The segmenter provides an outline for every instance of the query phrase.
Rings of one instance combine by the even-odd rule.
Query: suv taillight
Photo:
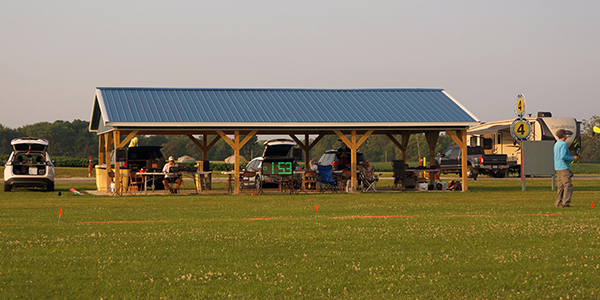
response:
[[[483,164],[483,156],[480,156],[479,159],[479,163],[482,164]]]

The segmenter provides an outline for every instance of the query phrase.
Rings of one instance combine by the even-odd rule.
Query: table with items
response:
[[[144,187],[144,191],[147,195],[148,180],[152,182],[152,190],[154,193],[155,189],[155,183],[154,185],[157,176],[159,176],[164,177],[165,173],[161,172],[139,172],[135,174],[143,177]]]

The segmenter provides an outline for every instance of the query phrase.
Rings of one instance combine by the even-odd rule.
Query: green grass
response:
[[[575,163],[571,165],[571,169],[574,174],[600,174],[600,164],[586,163],[581,163],[579,164]]]
[[[526,192],[521,192],[520,180],[470,181],[470,192],[415,192],[393,193],[236,196],[225,195],[100,197],[96,196],[74,196],[66,190],[72,186],[79,190],[94,189],[94,184],[56,184],[62,195],[22,189],[0,195],[0,298],[53,298],[62,299],[151,298],[193,299],[236,298],[269,299],[281,298],[396,299],[597,299],[600,292],[600,216],[591,203],[599,198],[600,190],[596,180],[575,180],[574,208],[560,209],[553,207],[555,192],[550,190],[550,180],[528,180]],[[366,216],[392,216],[385,218],[356,218]],[[63,217],[57,214],[62,207]]]

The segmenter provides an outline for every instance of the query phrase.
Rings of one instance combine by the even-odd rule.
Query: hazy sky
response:
[[[551,111],[554,116],[575,117],[579,120],[600,114],[595,88],[600,87],[600,1],[376,1],[311,1],[227,1],[16,1],[0,0],[0,124],[13,128],[44,121],[90,119],[95,87],[187,87],[392,88],[443,88],[465,106],[483,122],[514,118],[514,100],[520,92],[526,96],[526,112]]]

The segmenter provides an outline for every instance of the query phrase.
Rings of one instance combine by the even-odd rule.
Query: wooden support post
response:
[[[436,163],[435,164],[435,159],[436,155],[435,150],[437,143],[439,135],[439,131],[431,131],[425,133],[428,144],[430,157],[429,158],[429,166],[431,167],[435,167]]]
[[[101,134],[97,137],[99,137],[98,154],[99,152],[98,160],[98,164],[100,165],[104,164],[105,151],[104,140],[104,134]]]
[[[352,146],[350,146],[351,152],[351,179],[352,183],[351,187],[353,191],[354,192],[358,190],[357,183],[357,174],[356,176],[357,168],[356,164],[357,162],[357,155],[356,153],[358,148],[356,144],[356,131],[352,129],[351,134],[351,142]]]
[[[466,141],[466,129],[464,130],[456,130],[455,132],[448,130],[446,132],[461,149],[461,169],[462,187],[462,191],[464,192],[468,191],[467,163],[467,157],[466,152],[467,154]]]
[[[461,137],[462,141],[461,150],[462,154],[461,158],[462,182],[463,180],[462,189],[463,193],[468,191],[468,187],[467,166],[467,143],[466,136],[467,138],[467,133],[466,129],[462,131],[461,132]]]
[[[234,194],[239,195],[239,151],[258,131],[251,131],[240,143],[239,138],[240,133],[237,129],[234,133],[234,141],[231,141],[223,131],[216,131],[222,139],[226,142],[233,148],[234,152]]]
[[[351,186],[354,192],[358,192],[357,181],[357,168],[356,164],[357,162],[357,155],[356,153],[360,145],[366,141],[366,139],[375,131],[371,130],[367,131],[357,142],[356,137],[356,130],[351,131],[351,140],[348,140],[346,136],[342,132],[338,130],[334,130],[334,131],[346,145],[350,148],[351,154]]]
[[[204,149],[201,148],[203,156],[203,161],[207,161],[208,159],[208,152],[210,148],[211,147],[207,147]],[[208,138],[207,134],[203,134],[203,145],[207,145],[208,142]],[[215,142],[221,137],[217,135],[213,141],[213,142],[217,143]],[[214,145],[212,142],[211,145]]]
[[[112,133],[104,133],[105,137],[105,142],[106,168],[106,189],[107,193],[111,192],[110,188],[111,180],[109,176],[108,175],[110,171],[111,173],[111,166],[112,160],[115,157],[111,158],[110,154],[112,146]]]
[[[305,170],[310,170],[310,148],[307,146],[305,150],[304,148],[304,154]],[[305,134],[305,145],[309,145],[310,144],[309,135],[310,134]]]
[[[239,131],[237,130],[235,131],[234,132],[234,171],[235,175],[234,184],[235,190],[233,194],[238,195],[240,191],[240,186],[239,188],[240,180],[239,175],[240,171],[239,164],[239,155],[240,151],[239,140]]]
[[[407,163],[407,146],[409,142],[410,138],[410,133],[406,132],[407,133],[402,133],[401,141],[404,146],[404,149],[402,149],[402,159],[406,165]]]
[[[115,152],[114,151],[115,163],[115,190],[116,194],[121,195],[121,189],[122,181],[119,162],[116,159],[116,153],[120,143],[120,131],[116,130],[117,131],[113,131],[113,140]]]

